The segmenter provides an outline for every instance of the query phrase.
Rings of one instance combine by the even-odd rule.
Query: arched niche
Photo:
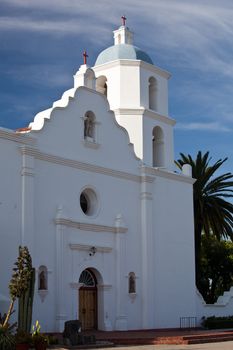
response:
[[[84,120],[84,139],[95,140],[95,122],[96,120],[95,115],[92,111],[88,111],[85,113]]]
[[[131,294],[135,294],[136,292],[136,277],[134,272],[130,272],[128,276],[128,293]]]
[[[158,86],[157,81],[154,77],[150,77],[148,81],[148,85],[149,103],[149,109],[157,111],[157,100]]]
[[[48,271],[46,266],[42,265],[41,265],[38,270],[38,290],[41,291],[48,290]]]
[[[152,139],[153,167],[164,167],[164,156],[165,156],[164,152],[165,148],[164,137],[164,133],[161,127],[157,126],[155,127],[154,128],[152,134]]]
[[[105,76],[101,76],[96,79],[96,91],[97,91],[103,94],[107,97],[107,78]]]

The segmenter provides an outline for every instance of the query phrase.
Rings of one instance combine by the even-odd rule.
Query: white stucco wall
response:
[[[27,143],[28,134],[19,136],[23,147],[19,149],[18,142],[3,139],[1,158],[8,156],[5,179],[2,183],[3,202],[8,209],[3,212],[6,217],[10,215],[15,204],[20,208],[12,219],[11,224],[5,223],[7,235],[3,236],[0,256],[4,262],[5,269],[3,283],[6,296],[10,268],[16,257],[18,244],[22,243],[29,246],[33,257],[33,263],[37,271],[42,264],[48,268],[48,292],[45,296],[38,292],[38,277],[37,275],[33,320],[39,319],[45,331],[63,330],[64,320],[76,318],[78,314],[78,282],[81,272],[86,268],[93,268],[97,275],[99,286],[98,292],[99,296],[98,327],[102,329],[134,329],[162,327],[178,327],[182,308],[190,315],[194,313],[192,301],[193,286],[192,279],[193,248],[192,237],[192,207],[188,206],[192,190],[192,184],[180,182],[178,175],[170,180],[156,169],[148,168],[142,178],[141,162],[135,155],[127,132],[117,124],[104,96],[86,88],[79,88],[70,101],[67,107],[56,107],[45,122],[42,130],[30,132],[31,142]],[[82,213],[79,203],[80,192],[86,187],[90,187],[96,192],[98,200],[98,210],[92,218]],[[83,139],[83,117],[88,109],[93,111],[96,117],[98,132],[94,148]],[[136,294],[131,297],[128,293],[128,275],[132,271],[136,276]],[[98,248],[95,256],[89,256],[89,249],[92,245]],[[189,289],[183,289],[182,278],[190,280]],[[176,261],[177,271],[172,271],[170,265],[171,260]],[[152,200],[147,198],[147,186],[151,193]],[[177,278],[179,282],[171,292],[171,286],[175,283]],[[181,223],[180,215],[188,219]],[[187,249],[180,250],[180,243]],[[182,202],[177,206],[177,197]],[[118,231],[118,227],[123,227],[123,231]],[[167,214],[172,219],[167,221]],[[12,241],[8,238],[12,233]],[[173,303],[174,297],[178,302]],[[176,234],[173,241],[174,230]]]
[[[173,181],[168,179],[164,179],[158,176],[154,184],[154,200],[153,204],[154,212],[154,225],[155,229],[154,242],[154,264],[155,318],[155,326],[164,328],[169,321],[169,327],[178,327],[180,317],[196,317],[195,294],[194,247],[193,235],[192,198],[192,190],[191,185],[181,181]]]
[[[78,318],[79,308],[79,276],[84,269],[91,268],[97,278],[98,294],[98,328],[103,330],[120,329],[139,329],[179,327],[180,316],[196,316],[196,301],[195,294],[192,189],[193,180],[189,177],[173,173],[173,121],[168,115],[167,81],[170,75],[156,67],[137,60],[119,60],[91,69],[84,64],[74,77],[75,87],[65,92],[60,100],[56,101],[51,108],[38,114],[30,125],[31,131],[27,133],[0,132],[0,159],[4,167],[2,173],[0,205],[0,217],[2,225],[2,243],[0,247],[0,260],[3,272],[1,295],[8,296],[7,286],[12,265],[16,258],[18,245],[23,244],[29,247],[37,273],[33,321],[39,320],[44,331],[62,331],[66,320]],[[164,169],[152,168],[152,131],[157,125],[164,131]],[[91,189],[96,193],[97,203],[93,215],[85,215],[80,208],[80,195],[85,188]],[[148,110],[148,79],[152,76],[158,80],[158,102],[156,111]],[[84,120],[88,111],[95,114],[95,138],[84,138]],[[108,90],[107,98],[94,90],[95,77],[93,71],[97,76],[106,75]],[[40,266],[46,266],[48,273],[48,292],[38,291],[38,272]],[[136,275],[136,294],[128,294],[128,278],[130,271]],[[91,246],[96,248],[95,254],[90,256]]]

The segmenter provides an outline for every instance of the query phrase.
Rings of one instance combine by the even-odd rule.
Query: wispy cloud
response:
[[[175,128],[181,130],[198,131],[202,131],[221,132],[228,132],[232,131],[232,129],[226,126],[222,125],[218,122],[202,123],[198,123],[192,122],[194,123],[177,123]]]
[[[15,16],[14,11],[7,16],[0,18],[0,30],[12,30],[31,31],[45,33],[52,35],[84,35],[88,41],[94,40],[98,42],[108,35],[109,29],[108,25],[113,27],[120,22],[120,15],[124,13],[129,17],[128,25],[135,25],[134,29],[138,36],[139,43],[156,47],[157,54],[176,65],[182,64],[203,71],[217,72],[222,75],[229,75],[233,77],[231,40],[233,33],[233,7],[231,1],[227,0],[218,1],[184,0],[120,0],[116,2],[112,0],[89,1],[85,0],[42,0],[38,1],[24,0],[0,0],[6,6],[13,6],[22,10]],[[228,49],[223,56],[221,50],[221,45],[227,45]],[[147,39],[145,44],[145,35]],[[172,55],[168,54],[172,51]]]
[[[166,69],[168,67],[179,74],[177,86],[173,86],[172,93],[176,100],[175,108],[187,104],[175,112],[177,119],[185,123],[177,123],[177,129],[194,130],[219,131],[226,132],[232,129],[225,125],[232,125],[232,90],[233,68],[232,64],[233,48],[232,44],[233,28],[233,6],[231,0],[180,0],[110,0],[42,0],[38,1],[26,0],[0,0],[5,9],[0,17],[0,35],[4,36],[9,33],[16,40],[19,33],[24,37],[26,31],[28,39],[32,44],[24,48],[24,56],[29,50],[33,57],[43,51],[47,52],[41,58],[41,64],[33,64],[11,67],[6,69],[4,74],[10,76],[19,81],[29,84],[52,87],[56,85],[67,85],[71,78],[67,69],[67,62],[63,67],[55,64],[48,64],[46,60],[48,56],[54,57],[61,54],[54,46],[50,47],[51,39],[54,43],[59,36],[59,46],[69,48],[67,44],[72,36],[73,43],[77,40],[77,48],[72,45],[72,55],[87,43],[91,48],[108,46],[111,42],[111,30],[116,28],[120,23],[120,15],[125,14],[128,19],[127,23],[135,33],[135,44],[147,50],[152,54],[154,61]],[[33,52],[35,36],[41,51],[37,53]],[[187,124],[185,114],[194,122]],[[191,70],[195,76],[186,77]],[[181,84],[182,73],[185,81]],[[195,122],[203,119],[203,123]],[[223,119],[229,122],[221,123]]]
[[[85,19],[83,18],[78,21],[71,19],[67,20],[63,19],[52,19],[54,20],[36,18],[32,19],[25,16],[20,18],[14,17],[4,16],[6,17],[0,17],[0,30],[5,31],[26,31],[35,32],[43,34],[47,34],[56,36],[76,35],[82,35],[87,34],[87,30],[85,24]],[[97,23],[90,23],[88,26],[88,30],[94,33],[98,32],[103,41],[103,37],[108,35],[107,28],[101,27],[96,24]],[[89,40],[91,41],[92,36]],[[95,41],[99,41],[95,39]]]
[[[66,86],[70,83],[72,83],[72,77],[67,73],[66,69],[62,66],[57,65],[53,64],[32,64],[23,66],[19,68],[11,67],[5,70],[5,75],[11,77],[9,78],[14,78],[15,81],[22,82],[25,84],[32,84],[35,86],[44,86],[48,87],[59,86]]]

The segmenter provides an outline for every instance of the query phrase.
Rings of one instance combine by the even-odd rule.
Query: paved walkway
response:
[[[229,330],[203,330],[199,329],[191,330],[180,330],[149,330],[127,331],[115,331],[109,332],[99,331],[85,332],[84,335],[95,335],[97,341],[95,345],[77,346],[73,346],[68,347],[60,345],[53,348],[59,350],[67,350],[68,348],[74,350],[92,349],[127,350],[211,350],[233,350],[233,329]],[[61,334],[56,335],[61,341],[62,336]],[[198,344],[189,344],[193,342],[200,343]],[[115,347],[111,345],[115,343]],[[219,342],[212,342],[216,340]],[[148,345],[142,345],[144,344],[150,344]],[[149,345],[151,344],[157,344],[155,345]]]
[[[117,349],[120,350],[195,350],[224,350],[233,350],[233,341],[229,341],[231,342],[208,343],[204,344],[186,345],[156,345],[136,346],[128,348],[126,347],[121,347]],[[111,348],[111,350],[115,349]]]
[[[107,349],[110,350],[233,350],[233,341],[226,341],[228,342],[210,343],[203,344],[187,345],[153,345],[133,346],[124,347],[126,346],[120,346],[109,348],[107,348]],[[58,350],[68,350],[62,347],[60,348],[55,348]],[[101,348],[97,348],[100,350],[104,349],[105,350],[106,348]]]

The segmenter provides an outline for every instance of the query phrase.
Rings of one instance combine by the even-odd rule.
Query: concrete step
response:
[[[144,333],[140,335],[136,336],[135,334],[127,337],[125,333],[122,337],[120,335],[117,337],[112,336],[107,339],[116,345],[160,345],[165,344],[169,345],[192,344],[210,343],[214,342],[229,341],[233,341],[233,332],[229,332],[225,332],[219,333],[198,334],[175,336],[150,336]]]

